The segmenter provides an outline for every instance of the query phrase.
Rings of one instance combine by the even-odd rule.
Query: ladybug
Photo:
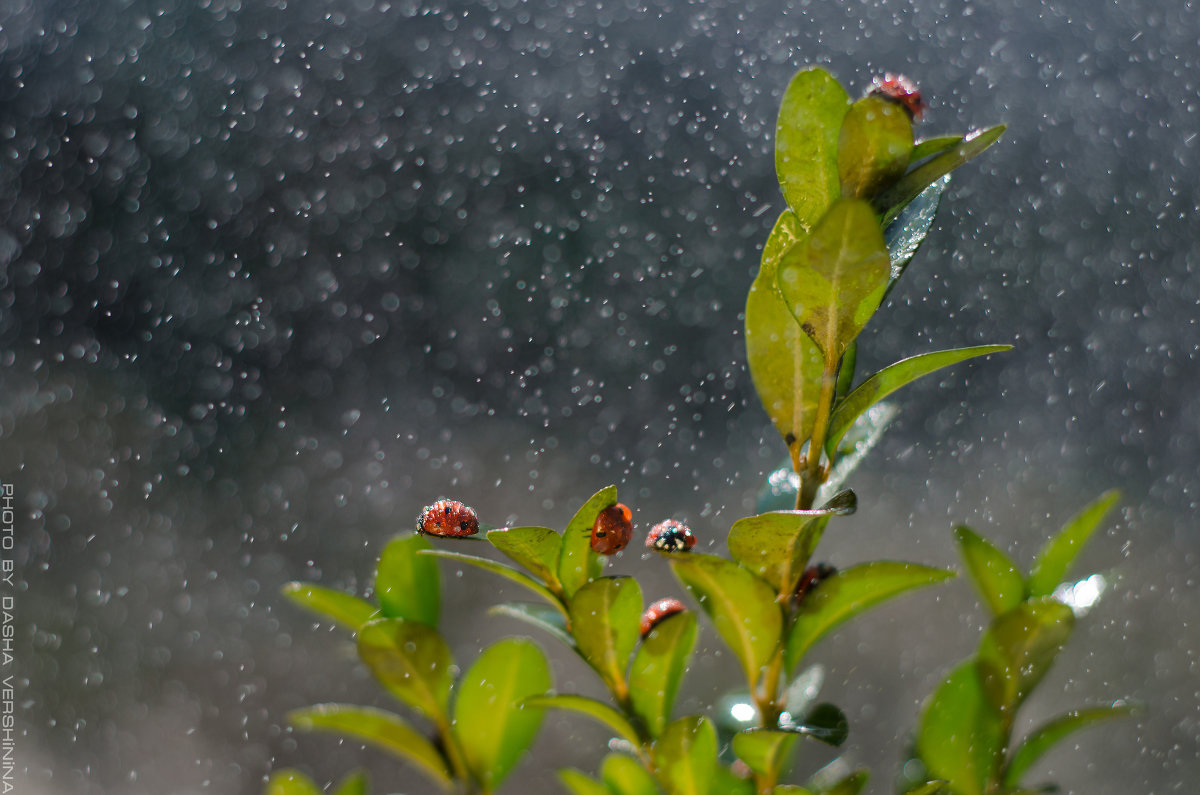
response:
[[[915,83],[905,76],[891,73],[886,73],[883,78],[877,77],[873,79],[873,87],[867,95],[878,95],[902,105],[913,120],[919,121],[926,107],[922,99],[921,94]]]
[[[666,520],[654,526],[647,536],[645,543],[646,547],[662,552],[670,553],[677,552],[686,552],[696,545],[697,539],[690,529],[683,523],[673,520]]]
[[[806,568],[801,577],[795,593],[795,599],[797,603],[801,602],[805,597],[809,593],[823,581],[837,572],[835,567],[827,563],[820,563],[813,566]]]
[[[641,617],[640,628],[641,637],[645,638],[657,624],[671,616],[685,611],[686,607],[680,600],[673,598],[665,598],[652,603]]]
[[[611,555],[625,548],[632,538],[633,533],[632,512],[626,505],[618,503],[600,512],[591,531],[591,548],[599,555]]]
[[[425,507],[417,519],[417,532],[425,534],[447,537],[467,537],[477,534],[479,530],[477,515],[473,509],[458,501],[442,499],[432,505]]]

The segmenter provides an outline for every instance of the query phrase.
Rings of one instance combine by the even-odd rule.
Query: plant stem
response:
[[[822,375],[821,385],[813,430],[809,441],[805,472],[798,472],[801,478],[801,486],[798,493],[796,506],[798,510],[808,510],[812,508],[818,490],[821,484],[821,460],[825,440],[828,430],[837,377],[837,361],[830,363],[827,359],[825,369]]]

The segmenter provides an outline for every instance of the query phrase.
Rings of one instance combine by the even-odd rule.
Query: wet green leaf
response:
[[[886,299],[926,238],[934,220],[942,197],[951,178],[947,175],[933,182],[900,212],[885,228],[885,240],[891,261],[889,283],[884,295]]]
[[[306,775],[296,769],[283,769],[273,773],[270,777],[264,791],[264,795],[324,795],[322,790]]]
[[[629,682],[632,709],[643,721],[651,737],[657,737],[668,722],[681,681],[687,669],[696,640],[697,626],[695,615],[690,612],[681,612],[660,621],[644,639],[634,658],[630,671]]]
[[[917,739],[918,754],[931,775],[948,782],[958,795],[984,795],[990,775],[1004,751],[1005,737],[999,712],[992,706],[984,691],[983,685],[974,661],[968,661],[956,668],[934,693],[922,716]]]
[[[700,606],[710,618],[717,631],[738,657],[747,676],[748,682],[753,688],[762,669],[774,652],[782,631],[782,613],[770,586],[750,572],[732,562],[710,555],[693,554],[670,559],[670,564],[676,575],[698,601]]]
[[[619,753],[610,753],[604,759],[601,769],[602,778],[609,790],[617,795],[660,795],[660,790],[652,775],[635,759],[627,755]]]
[[[952,572],[909,563],[882,561],[858,565],[838,572],[826,579],[800,603],[795,621],[787,641],[785,661],[788,672],[792,671],[812,646],[829,631],[871,607],[893,597],[912,589],[941,582],[953,576]]]
[[[434,549],[421,554],[429,556],[441,558],[465,563],[501,576],[526,588],[543,598],[552,606],[559,610],[563,610],[561,603],[556,596],[543,585],[525,573],[505,564],[485,558],[447,550]]]
[[[602,511],[616,504],[618,500],[616,486],[608,486],[589,498],[570,521],[563,535],[562,548],[558,564],[558,576],[566,596],[570,598],[586,583],[600,576],[603,569],[603,560],[591,549],[591,531],[596,519]]]
[[[469,668],[458,683],[453,726],[469,768],[488,791],[493,790],[505,779],[532,743],[540,727],[543,715],[542,710],[523,704],[528,697],[544,694],[552,685],[549,667],[540,649],[529,641],[511,638],[500,641],[486,649]]]
[[[443,756],[428,739],[409,725],[403,718],[390,712],[369,707],[341,704],[325,704],[290,712],[288,720],[297,730],[329,732],[352,738],[381,749],[400,759],[410,762],[442,787],[449,788],[454,782]]]
[[[909,164],[911,168],[929,158],[940,154],[960,144],[963,139],[963,135],[951,135],[931,138],[916,142],[910,155]]]
[[[814,67],[800,72],[791,80],[782,100],[776,131],[776,171],[786,202],[796,214],[802,228],[807,230],[814,226],[832,202],[840,196],[837,162],[838,141],[843,119],[851,105],[849,95],[826,70]]]
[[[861,199],[838,199],[820,220],[809,237],[795,244],[785,252],[779,264],[778,281],[783,297],[796,320],[823,353],[827,367],[830,371],[878,308],[890,276],[890,260],[878,221],[869,204]]]
[[[801,723],[780,727],[788,731],[810,737],[837,748],[844,743],[849,733],[849,723],[843,711],[832,703],[823,703],[817,705],[808,712]]]
[[[379,610],[372,604],[358,597],[310,583],[300,582],[292,582],[284,586],[282,592],[288,599],[302,607],[323,617],[328,618],[348,629],[355,631],[361,626],[379,615]]]
[[[559,781],[574,795],[612,795],[611,791],[603,784],[594,780],[579,770],[569,768],[558,771]]]
[[[732,742],[733,752],[752,770],[760,774],[778,774],[788,765],[797,740],[802,736],[793,732],[759,729],[752,729],[734,735]]]
[[[854,103],[844,117],[839,136],[837,161],[842,196],[869,199],[883,189],[891,185],[906,171],[914,145],[912,123],[907,111],[895,102],[878,95],[869,95]]]
[[[911,357],[892,364],[868,378],[840,403],[832,415],[826,441],[826,451],[832,454],[844,434],[865,411],[895,391],[920,378],[957,363],[970,359],[1013,349],[1011,345],[985,345],[927,353]]]
[[[1068,606],[1049,598],[1025,602],[995,619],[983,637],[977,657],[979,670],[986,692],[993,706],[1002,712],[1014,709],[1020,705],[1049,669],[1054,659],[1069,637],[1074,621],[1074,614]]]
[[[963,137],[961,142],[928,159],[908,172],[889,188],[878,195],[874,203],[875,208],[883,214],[884,226],[890,224],[903,208],[934,182],[981,153],[997,141],[1006,128],[1003,124],[982,130],[974,131]]]
[[[440,608],[440,576],[436,562],[420,552],[431,550],[432,546],[427,538],[417,533],[406,533],[393,538],[381,553],[376,572],[375,590],[383,616],[419,622],[436,629]]]
[[[666,790],[674,795],[708,795],[717,767],[717,741],[716,732],[710,720],[700,716],[687,716],[670,723],[653,746],[652,753],[658,777]]]
[[[955,529],[955,536],[971,576],[986,603],[995,617],[1015,608],[1025,597],[1025,579],[1010,558],[989,541],[964,525]]]
[[[625,674],[631,655],[640,635],[640,620],[643,604],[641,589],[637,581],[629,577],[604,577],[592,581],[580,588],[571,601],[569,612],[571,630],[580,654],[600,675],[615,693],[624,692],[626,685]]]
[[[358,635],[358,655],[384,687],[397,698],[438,723],[445,723],[452,680],[453,661],[450,650],[437,631],[421,623],[389,618],[370,622],[361,628]]]
[[[505,528],[488,531],[486,539],[507,556],[547,584],[553,590],[561,588],[557,572],[562,546],[562,536],[550,528],[530,526],[530,527]]]
[[[619,737],[636,747],[640,747],[640,740],[636,731],[626,718],[614,708],[602,702],[586,697],[573,695],[536,696],[525,701],[526,707],[567,710],[587,716],[607,726]]]
[[[333,795],[368,795],[369,791],[369,779],[365,772],[360,771],[352,774],[343,779],[338,788],[334,791]]]
[[[1013,754],[1006,767],[1003,779],[1005,786],[1015,788],[1020,784],[1020,780],[1033,765],[1055,745],[1076,732],[1107,720],[1128,716],[1134,710],[1128,705],[1111,705],[1078,710],[1067,713],[1050,721],[1029,734]]]
[[[1110,490],[1088,505],[1068,522],[1041,550],[1035,560],[1028,583],[1029,592],[1032,597],[1049,596],[1065,578],[1074,560],[1099,526],[1102,519],[1120,498],[1119,490]]]
[[[489,614],[511,617],[537,627],[561,641],[568,647],[575,649],[575,640],[570,636],[567,626],[567,620],[561,611],[547,605],[526,603],[502,603],[489,608]]]

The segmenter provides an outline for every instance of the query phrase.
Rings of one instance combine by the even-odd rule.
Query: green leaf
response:
[[[658,777],[664,788],[673,795],[708,795],[717,767],[717,736],[711,720],[700,716],[687,716],[670,723],[653,746],[652,754]]]
[[[946,175],[932,183],[901,211],[885,228],[885,240],[891,261],[889,283],[884,295],[885,300],[926,238],[934,220],[944,192],[950,181],[950,176]]]
[[[890,260],[878,221],[869,204],[861,199],[838,199],[818,222],[810,237],[795,244],[785,252],[779,266],[778,281],[783,297],[796,320],[823,353],[827,370],[831,370],[878,308],[890,276]]]
[[[947,787],[947,782],[939,781],[927,781],[905,791],[903,795],[941,795],[948,792]]]
[[[868,199],[892,184],[906,171],[914,145],[912,123],[907,111],[895,102],[878,95],[869,95],[854,103],[846,114],[840,130],[837,160],[842,196]]]
[[[826,441],[826,451],[832,454],[841,438],[857,419],[869,408],[900,388],[922,377],[954,364],[970,359],[1012,349],[1012,345],[985,345],[934,352],[914,356],[892,364],[868,378],[840,403],[832,415]]]
[[[697,636],[697,623],[694,613],[682,611],[657,623],[643,641],[635,656],[630,671],[629,682],[632,711],[643,721],[650,736],[657,737],[668,722],[681,681],[687,669]]]
[[[565,610],[557,597],[543,585],[524,573],[508,565],[488,559],[443,549],[434,549],[421,554],[466,563],[501,576],[526,588],[543,598],[552,606],[561,611]]]
[[[815,706],[804,718],[803,722],[798,724],[780,726],[784,730],[811,737],[824,743],[836,747],[842,746],[849,734],[849,726],[848,721],[843,711],[835,705],[828,703],[823,703]]]
[[[981,153],[997,141],[1006,128],[1003,124],[969,133],[958,144],[927,160],[909,171],[892,186],[878,195],[874,202],[875,208],[883,214],[884,226],[890,224],[903,208],[934,182]]]
[[[640,747],[641,741],[635,729],[623,715],[614,708],[602,702],[586,697],[574,695],[555,695],[529,698],[524,703],[528,707],[567,710],[587,716],[607,726],[619,737],[636,747]]]
[[[487,533],[487,540],[507,556],[547,584],[551,590],[561,589],[557,571],[562,545],[562,537],[553,529],[542,527],[519,527],[492,530]]]
[[[912,589],[941,582],[953,576],[953,572],[909,563],[882,561],[858,565],[838,572],[827,578],[801,602],[790,634],[787,640],[785,663],[790,673],[813,645],[827,633],[844,622],[877,604]]]
[[[505,603],[492,606],[488,611],[489,614],[511,617],[537,627],[563,642],[568,648],[575,649],[576,645],[567,628],[567,620],[561,611],[546,605],[525,603]]]
[[[813,67],[800,72],[791,80],[782,100],[776,128],[776,172],[786,201],[795,213],[802,228],[811,229],[840,194],[837,165],[838,140],[843,120],[850,106],[849,96],[833,77],[822,69]]]
[[[272,774],[268,781],[263,795],[323,795],[322,790],[308,777],[296,769],[282,769]]]
[[[378,609],[370,603],[358,597],[310,583],[300,582],[292,582],[284,586],[282,592],[289,600],[310,611],[327,618],[353,631],[380,614]]]
[[[948,135],[923,140],[916,143],[911,153],[909,162],[910,168],[929,158],[942,153],[961,143],[963,139],[963,135]]]
[[[1015,608],[1025,597],[1025,580],[1010,558],[987,540],[966,526],[961,526],[955,529],[955,536],[971,576],[986,603],[995,617]]]
[[[992,706],[986,695],[974,661],[967,661],[956,668],[934,693],[922,716],[917,736],[917,752],[930,775],[949,782],[954,791],[960,795],[984,795],[990,775],[1003,752],[1006,739],[999,712]]]
[[[1051,595],[1065,577],[1078,554],[1097,529],[1102,519],[1120,498],[1119,490],[1110,490],[1088,505],[1068,522],[1043,548],[1036,557],[1028,582],[1029,594],[1034,597]]]
[[[815,795],[812,791],[806,788],[796,785],[778,785],[772,791],[773,795]]]
[[[822,353],[801,329],[784,299],[778,283],[778,268],[785,251],[805,235],[791,210],[781,214],[764,247],[761,266],[748,294],[745,312],[745,338],[748,366],[758,396],[772,422],[789,447],[799,447],[811,435],[819,394],[820,379],[824,368]]]
[[[867,770],[857,770],[829,786],[815,789],[816,795],[857,795],[865,786],[869,778]]]
[[[432,546],[426,537],[416,533],[405,533],[391,540],[381,553],[376,572],[375,591],[384,616],[418,622],[436,628],[440,609],[440,576],[436,562],[420,552],[431,550]]]
[[[734,652],[741,663],[752,689],[755,685],[762,669],[774,653],[782,631],[782,613],[770,586],[750,572],[729,561],[710,555],[693,554],[674,558],[668,561],[676,575],[698,601],[700,606],[712,621],[717,631]]]
[[[1048,670],[1057,654],[1066,643],[1074,623],[1074,614],[1069,607],[1053,599],[1046,598],[1025,602],[995,619],[983,637],[977,657],[979,670],[986,692],[993,706],[1002,712],[1013,710],[1022,703]]]
[[[771,774],[778,775],[788,764],[796,742],[801,735],[793,732],[759,729],[753,729],[735,734],[732,741],[733,752],[752,770],[763,775]]]
[[[436,630],[421,623],[388,618],[372,621],[361,628],[358,635],[358,652],[360,657],[380,682],[398,699],[440,724],[447,723],[447,709],[452,681],[453,660],[449,648]]]
[[[857,361],[857,341],[850,344],[838,365],[834,404],[834,406],[848,395],[853,385]]]
[[[342,704],[324,704],[291,712],[288,716],[289,721],[297,730],[331,732],[372,745],[413,764],[442,787],[449,788],[453,783],[452,776],[442,755],[429,740],[409,725],[403,718],[390,712],[373,708]]]
[[[601,770],[602,779],[609,789],[617,795],[660,795],[660,790],[653,777],[640,763],[630,756],[619,753],[610,753],[605,757]]]
[[[369,791],[369,779],[365,772],[360,771],[349,775],[343,779],[338,788],[334,791],[333,795],[368,795]]]
[[[1037,729],[1027,736],[1012,756],[1006,767],[1002,782],[1007,787],[1016,788],[1024,775],[1045,753],[1062,740],[1078,731],[1107,720],[1128,716],[1134,709],[1128,705],[1112,705],[1076,710],[1057,717]]]
[[[562,548],[558,564],[558,574],[565,596],[570,598],[586,583],[600,576],[603,569],[603,560],[591,549],[591,531],[600,512],[618,503],[616,486],[608,486],[589,498],[570,521],[563,535]]]
[[[713,783],[709,791],[723,795],[756,795],[756,789],[752,778],[742,778],[735,774],[723,764],[718,764],[715,769]]]
[[[559,781],[574,795],[612,795],[611,791],[603,784],[594,780],[579,770],[573,769],[563,769],[558,772]]]
[[[615,693],[624,693],[626,686],[625,674],[632,653],[640,634],[640,618],[643,604],[641,589],[636,580],[630,577],[604,577],[589,582],[577,591],[569,607],[570,628],[580,655],[591,665]]]
[[[487,791],[495,790],[508,775],[532,743],[540,727],[543,715],[542,710],[523,704],[528,697],[544,694],[552,685],[549,667],[540,649],[529,641],[511,638],[500,641],[486,649],[469,668],[458,684],[453,726],[469,768]]]

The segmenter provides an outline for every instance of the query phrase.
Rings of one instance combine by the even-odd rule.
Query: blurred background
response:
[[[861,510],[829,528],[819,556],[838,565],[886,557],[957,567],[950,529],[966,521],[1027,565],[1048,534],[1105,488],[1123,488],[1122,507],[1088,549],[1075,573],[1104,572],[1110,583],[1022,718],[1026,726],[1070,707],[1125,698],[1145,704],[1142,715],[1078,736],[1037,769],[1068,792],[1193,793],[1200,776],[1200,648],[1196,510],[1200,483],[1200,250],[1197,246],[1199,11],[1194,2],[1035,0],[877,2],[481,0],[0,0],[0,478],[16,495],[18,791],[43,794],[257,792],[271,768],[298,764],[323,783],[365,764],[381,792],[430,792],[416,772],[355,744],[286,730],[286,710],[331,699],[386,705],[341,632],[315,623],[278,594],[285,581],[302,578],[363,593],[381,545],[439,495],[474,504],[484,522],[564,525],[584,498],[614,482],[642,528],[671,515],[688,522],[714,552],[786,451],[755,398],[744,361],[740,312],[768,230],[782,208],[773,168],[773,128],[781,93],[798,67],[822,63],[857,95],[883,70],[907,73],[930,101],[921,137],[1007,122],[1005,139],[954,177],[929,240],[859,344],[863,371],[924,350],[1011,342],[1014,352],[961,366],[899,394],[900,418],[852,482]],[[869,793],[888,793],[922,702],[953,663],[973,651],[985,618],[965,580],[903,599],[850,625],[813,652],[826,671],[824,697],[843,706],[852,722],[843,762],[873,769]],[[494,638],[527,629],[481,613],[507,593],[494,576],[446,567],[447,632],[462,665]],[[557,792],[556,767],[596,768],[606,734],[581,718],[554,713],[508,791]],[[707,629],[678,708],[703,711],[737,677],[735,662]],[[680,592],[664,566],[630,549],[612,567],[643,577],[648,599]],[[560,691],[600,694],[593,677],[545,637]],[[798,761],[803,774],[833,758],[814,745]]]

